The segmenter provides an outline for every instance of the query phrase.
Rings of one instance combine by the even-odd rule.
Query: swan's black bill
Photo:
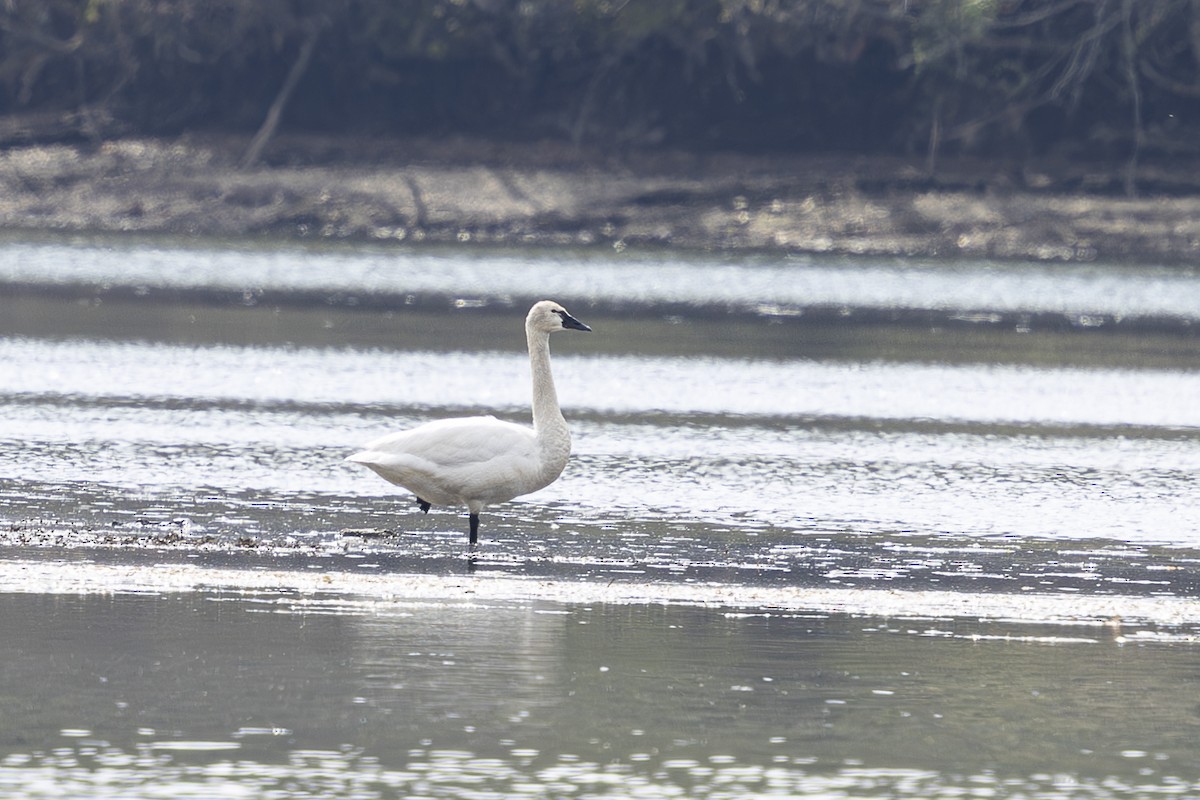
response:
[[[564,311],[559,313],[562,319],[563,328],[578,330],[590,333],[592,329],[587,325],[574,318],[569,314]]]

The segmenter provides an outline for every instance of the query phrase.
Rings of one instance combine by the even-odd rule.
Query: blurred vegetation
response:
[[[68,137],[101,138],[128,133],[166,135],[192,130],[255,132],[275,102],[287,130],[342,134],[465,135],[534,140],[550,138],[609,147],[670,146],[701,149],[887,152],[928,156],[963,153],[1014,158],[1050,154],[1136,165],[1138,158],[1194,153],[1200,121],[1200,0],[0,0],[0,144]],[[296,92],[280,96],[290,79]]]

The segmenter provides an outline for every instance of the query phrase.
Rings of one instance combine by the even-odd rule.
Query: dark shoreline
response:
[[[944,161],[934,176],[926,173],[921,159],[846,155],[776,156],[645,151],[614,157],[551,143],[512,144],[470,140],[349,140],[280,137],[267,152],[264,167],[241,169],[236,162],[246,141],[229,137],[186,137],[174,140],[128,139],[91,144],[29,145],[0,151],[0,230],[11,232],[139,233],[205,237],[268,237],[298,240],[606,247],[657,246],[714,252],[813,253],[908,257],[1191,264],[1200,259],[1200,169],[1190,163],[1143,166],[1145,181],[1157,194],[1132,199],[1087,189],[1100,166],[1061,161],[1020,165],[968,160]]]
[[[882,327],[912,330],[1054,332],[1092,331],[1101,333],[1150,334],[1191,337],[1200,334],[1200,328],[1195,319],[1164,315],[1126,315],[1115,313],[1069,313],[1057,311],[1000,311],[986,308],[968,309],[949,307],[848,307],[841,305],[774,306],[767,310],[751,305],[710,304],[592,300],[582,305],[591,314],[611,319],[634,318],[668,318],[752,323],[766,321],[793,327]],[[471,307],[463,307],[460,295],[431,292],[411,293],[309,289],[246,289],[199,287],[150,287],[138,285],[95,285],[84,283],[8,283],[3,286],[8,299],[34,298],[57,302],[117,303],[129,307],[159,305],[163,303],[213,308],[332,309],[378,314],[402,309],[407,313],[441,314],[451,310],[461,314],[511,316],[512,309],[523,309],[539,298],[509,295],[473,299]]]

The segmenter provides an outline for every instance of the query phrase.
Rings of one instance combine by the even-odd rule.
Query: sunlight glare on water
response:
[[[575,458],[564,479],[539,493],[537,503],[567,503],[593,518],[690,519],[735,527],[941,533],[1123,539],[1199,544],[1200,511],[1191,498],[1191,476],[1200,471],[1200,444],[1188,434],[1162,437],[1151,431],[1186,431],[1200,425],[1200,373],[915,364],[598,357],[566,354],[556,359],[561,398],[576,431]],[[526,359],[517,355],[222,347],[0,340],[0,391],[14,400],[0,428],[23,445],[5,450],[12,472],[33,480],[97,482],[174,491],[195,485],[224,492],[315,492],[400,498],[395,490],[340,462],[353,448],[385,431],[407,427],[451,410],[503,411],[521,423],[529,419]]]
[[[996,262],[939,262],[912,260],[753,256],[718,257],[645,252],[617,256],[604,250],[567,251],[565,255],[499,250],[428,249],[415,251],[384,247],[269,246],[185,247],[163,241],[158,246],[104,239],[94,244],[6,243],[0,266],[0,281],[220,288],[237,291],[296,290],[399,294],[444,293],[471,298],[550,295],[647,306],[678,303],[752,309],[761,307],[792,312],[812,306],[859,308],[919,308],[1109,314],[1120,316],[1168,316],[1200,320],[1200,299],[1193,293],[1199,274],[1193,269],[1080,264],[1031,265]]]
[[[1015,366],[813,362],[704,358],[591,357],[568,353],[554,357],[561,404],[569,411],[891,419],[1043,425],[1151,426],[1200,429],[1200,372],[1051,369]],[[437,408],[454,407],[516,411],[529,407],[528,360],[521,355],[217,347],[198,348],[132,343],[62,343],[0,339],[0,391],[13,394],[124,398],[168,398]]]

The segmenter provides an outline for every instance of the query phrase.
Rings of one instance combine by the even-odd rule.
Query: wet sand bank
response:
[[[553,143],[511,144],[480,141],[349,140],[281,137],[268,152],[264,166],[246,170],[237,166],[246,141],[224,137],[187,137],[174,140],[129,139],[82,145],[60,144],[14,147],[0,153],[0,229],[161,233],[225,237],[266,235],[312,239],[604,246],[658,245],[693,249],[941,257],[975,257],[1069,261],[1191,262],[1200,252],[1200,195],[1188,163],[1142,167],[1146,197],[1114,196],[1104,180],[1108,167],[1059,161],[1016,165],[946,159],[931,176],[920,158],[706,154],[662,152],[611,154],[585,152]]]

